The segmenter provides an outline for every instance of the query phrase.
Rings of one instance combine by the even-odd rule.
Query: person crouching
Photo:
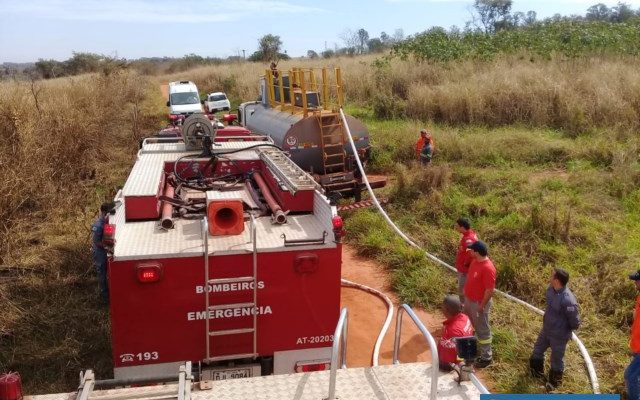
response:
[[[446,295],[442,304],[442,311],[446,318],[443,324],[443,330],[442,335],[438,343],[439,369],[442,371],[451,371],[454,365],[459,363],[454,338],[459,337],[464,337],[473,336],[474,333],[472,325],[467,315],[462,312],[462,304],[458,295]]]

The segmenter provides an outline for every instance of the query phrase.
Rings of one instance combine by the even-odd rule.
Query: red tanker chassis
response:
[[[339,316],[341,263],[341,221],[318,185],[265,137],[237,137],[220,135],[213,143],[204,144],[205,151],[190,150],[183,140],[175,138],[146,139],[143,143],[132,171],[123,189],[116,198],[117,210],[108,223],[115,228],[115,243],[109,265],[112,348],[115,378],[134,378],[173,373],[184,360],[200,363],[203,379],[220,379],[321,369],[329,367],[333,333]]]

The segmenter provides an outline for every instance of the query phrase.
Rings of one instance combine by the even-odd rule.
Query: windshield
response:
[[[171,94],[171,105],[179,105],[196,104],[200,103],[199,97],[196,92],[186,92],[182,93],[175,93]]]
[[[225,100],[227,99],[225,95],[223,94],[219,94],[221,95],[211,95],[210,97],[210,101],[218,101]]]

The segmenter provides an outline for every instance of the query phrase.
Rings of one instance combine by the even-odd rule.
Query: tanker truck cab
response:
[[[169,83],[169,99],[166,104],[169,108],[169,113],[173,115],[186,115],[203,112],[198,90],[195,84],[190,81],[178,81]]]

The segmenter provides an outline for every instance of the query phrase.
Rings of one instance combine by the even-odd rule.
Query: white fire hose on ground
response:
[[[427,257],[436,263],[447,268],[456,273],[456,269],[437,257],[423,250],[403,232],[395,224],[381,206],[370,185],[351,135],[350,129],[342,108],[341,107],[340,113],[353,154],[365,184],[370,195],[380,213],[392,229],[410,245],[423,251]],[[594,366],[585,346],[575,333],[572,333],[572,338],[576,343],[585,362],[594,395],[600,393],[598,380]],[[510,300],[524,306],[537,314],[544,315],[543,311],[532,305],[505,292],[496,289],[496,292]]]
[[[379,297],[386,303],[387,309],[387,316],[376,341],[372,358],[372,366],[378,366],[380,348],[384,337],[392,320],[393,312],[394,308],[392,303],[388,296],[381,292],[373,288],[344,279],[341,279],[342,286],[353,288],[365,291]]]

